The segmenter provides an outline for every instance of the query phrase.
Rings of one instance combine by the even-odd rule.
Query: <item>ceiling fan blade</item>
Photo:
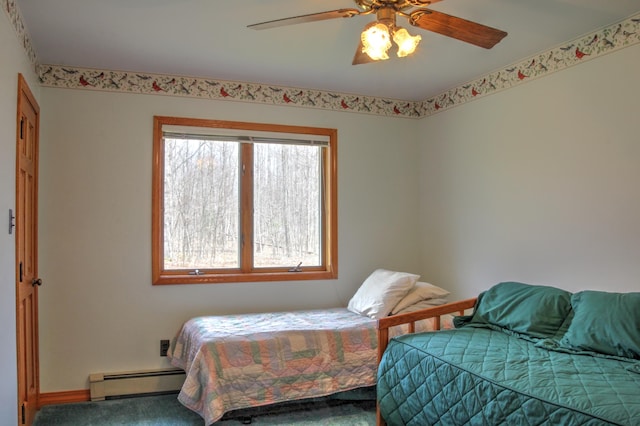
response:
[[[280,19],[249,25],[248,27],[256,30],[260,30],[273,28],[283,26],[331,19],[340,18],[349,18],[361,14],[360,10],[354,9],[339,9],[335,10],[310,14]]]
[[[496,44],[504,38],[507,34],[506,32],[471,21],[428,9],[418,9],[410,14],[409,22],[414,26],[450,37],[488,49],[492,48]]]
[[[352,65],[355,65],[367,63],[374,62],[374,60],[370,58],[367,54],[363,52],[363,46],[362,41],[359,41],[358,46],[353,58]]]

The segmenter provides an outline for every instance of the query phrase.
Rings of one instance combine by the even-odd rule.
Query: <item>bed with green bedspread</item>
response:
[[[388,425],[640,425],[640,293],[610,293],[587,291],[574,294],[550,287],[534,286],[518,283],[501,283],[480,295],[473,314],[456,320],[458,329],[402,336],[391,339],[379,366],[377,388],[379,408]]]

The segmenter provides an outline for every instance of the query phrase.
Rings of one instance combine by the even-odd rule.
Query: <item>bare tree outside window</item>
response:
[[[185,139],[177,139],[165,138],[164,222],[164,266],[168,269],[239,268],[239,231],[238,218],[239,214],[238,185],[239,152],[237,143]]]
[[[256,267],[265,267],[295,265],[319,266],[321,261],[320,217],[321,201],[320,173],[321,169],[321,148],[313,146],[305,146],[274,144],[257,144],[254,149],[254,263]]]

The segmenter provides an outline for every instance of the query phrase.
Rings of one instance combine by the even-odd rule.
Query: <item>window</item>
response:
[[[337,278],[337,131],[333,129],[155,116],[154,121],[152,219],[152,271],[154,284],[175,284],[327,279]]]

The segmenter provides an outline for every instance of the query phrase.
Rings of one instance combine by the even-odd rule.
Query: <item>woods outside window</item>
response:
[[[152,220],[152,271],[154,284],[218,283],[223,282],[326,279],[337,278],[337,133],[335,129],[155,116],[154,121]]]

